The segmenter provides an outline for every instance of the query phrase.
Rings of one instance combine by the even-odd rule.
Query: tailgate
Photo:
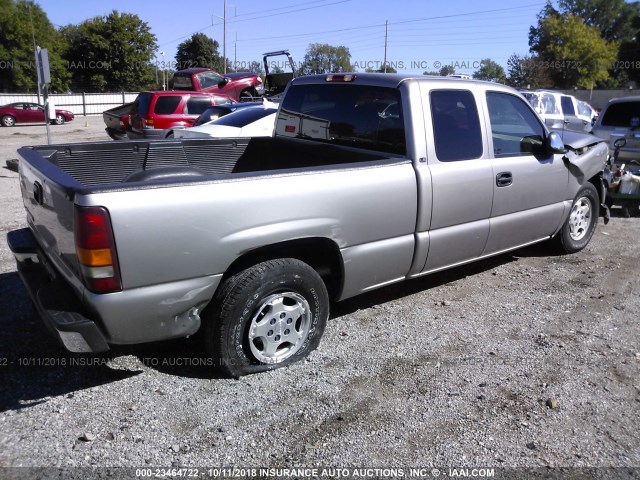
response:
[[[133,103],[129,103],[104,111],[103,114],[103,120],[106,126],[113,129],[118,130],[125,130],[128,117],[133,111]]]
[[[79,286],[78,274],[79,266],[75,250],[74,229],[74,193],[68,186],[62,186],[54,181],[56,177],[67,176],[59,168],[42,156],[54,151],[35,151],[28,148],[21,148],[18,152],[21,158],[19,165],[21,191],[24,205],[27,211],[27,221],[38,243],[47,256],[47,260],[53,263],[58,271],[63,274],[68,281]]]

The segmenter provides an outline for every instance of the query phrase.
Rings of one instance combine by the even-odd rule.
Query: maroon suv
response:
[[[140,93],[132,105],[127,132],[127,136],[132,139],[147,138],[164,138],[169,128],[178,126],[191,127],[199,115],[212,106],[217,105],[232,103],[232,99],[225,95],[202,92],[171,91],[148,91]]]

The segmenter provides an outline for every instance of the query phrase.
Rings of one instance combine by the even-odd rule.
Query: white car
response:
[[[521,93],[529,102],[544,121],[549,128],[565,130],[564,129],[582,132],[585,131],[590,131],[592,124],[592,118],[583,117],[578,114],[579,110],[578,100],[574,96],[552,91],[537,90],[535,91],[522,91]]]
[[[577,116],[582,120],[588,122],[592,125],[594,124],[598,116],[597,111],[588,103],[584,101],[578,100],[577,103]]]
[[[208,122],[195,127],[183,129],[174,129],[173,134],[175,138],[201,138],[262,137],[271,136],[273,132],[278,108],[277,104],[266,101],[260,104],[240,108],[225,115]]]

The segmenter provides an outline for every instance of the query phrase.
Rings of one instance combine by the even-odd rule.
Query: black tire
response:
[[[574,199],[569,216],[555,238],[556,244],[560,252],[566,254],[575,253],[585,248],[591,239],[595,230],[597,222],[599,209],[599,197],[596,188],[590,183],[586,183],[579,191]]]
[[[3,126],[7,127],[11,127],[15,125],[16,123],[16,118],[10,115],[6,115],[2,117],[1,122]]]
[[[239,96],[239,101],[242,102],[247,102],[254,101],[257,96],[257,92],[256,92],[252,89],[249,88],[242,91]]]
[[[53,123],[57,125],[61,125],[65,123],[66,119],[65,118],[62,114],[57,114],[54,120],[53,119]]]
[[[325,284],[315,270],[297,259],[284,258],[259,263],[226,279],[220,287],[210,306],[203,312],[205,349],[222,374],[234,377],[276,369],[303,359],[318,346],[325,327],[329,312],[329,301]]]

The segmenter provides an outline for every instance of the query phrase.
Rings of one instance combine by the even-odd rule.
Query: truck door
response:
[[[493,174],[490,160],[487,156],[487,147],[484,123],[480,121],[479,109],[474,86],[462,84],[460,88],[453,89],[450,82],[446,82],[447,88],[428,88],[424,83],[422,96],[427,104],[425,108],[425,123],[427,132],[427,147],[428,165],[431,176],[431,192],[432,208],[428,213],[423,208],[418,224],[418,238],[422,232],[428,231],[428,253],[422,272],[429,272],[475,259],[482,254],[488,237],[493,191]]]
[[[518,96],[506,92],[488,91],[486,96],[493,160],[493,203],[491,214],[489,239],[483,254],[490,254],[536,241],[552,235],[559,225],[563,213],[569,173],[560,155],[551,155],[543,152],[542,147],[546,131],[526,101]]]
[[[565,128],[574,131],[584,131],[585,126],[581,119],[576,115],[576,108],[574,104],[573,97],[566,95],[561,95],[561,104],[564,117],[564,122]]]

